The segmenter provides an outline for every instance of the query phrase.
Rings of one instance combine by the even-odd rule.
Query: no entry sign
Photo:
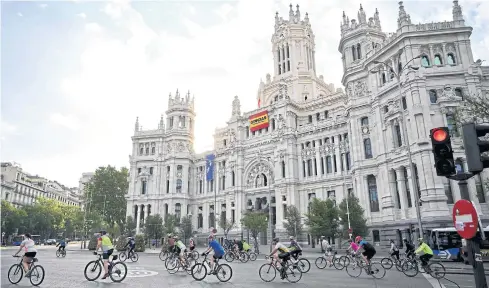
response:
[[[462,238],[466,239],[470,239],[475,237],[477,231],[478,225],[478,216],[475,208],[471,202],[467,200],[462,199],[457,201],[454,206],[452,215],[455,228],[458,233]]]

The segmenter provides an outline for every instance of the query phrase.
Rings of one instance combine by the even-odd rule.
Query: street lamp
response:
[[[373,61],[373,63],[378,64],[382,64],[388,67],[393,73],[397,80],[397,86],[399,93],[398,100],[401,108],[402,126],[405,140],[407,148],[407,154],[410,168],[411,172],[411,180],[413,188],[413,192],[415,195],[415,201],[416,211],[420,237],[423,237],[423,232],[421,219],[420,202],[419,194],[413,161],[409,142],[406,118],[402,105],[402,93],[401,80],[400,78],[403,71],[407,69],[415,70],[419,70],[419,67],[414,67],[408,64],[414,60],[421,58],[421,54],[409,60],[398,72],[389,64],[384,62],[378,61]],[[400,63],[400,58],[402,53],[402,49],[400,49],[397,54],[397,63]],[[379,72],[380,70],[375,71],[371,70],[370,72],[374,74]]]

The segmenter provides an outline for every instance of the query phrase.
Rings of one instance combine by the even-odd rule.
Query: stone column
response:
[[[409,211],[410,217],[415,218],[416,216],[416,205],[415,190],[412,183],[411,177],[413,177],[414,176],[410,168],[411,167],[406,167],[407,175],[408,179],[408,185],[410,193],[411,200],[412,206]]]
[[[388,171],[389,187],[391,193],[393,205],[395,209],[399,209],[398,202],[397,191],[399,191],[397,187],[396,174],[395,175],[396,172],[391,169],[391,170]]]
[[[136,222],[136,234],[139,234],[140,232],[140,219],[141,209],[141,205],[137,205]]]
[[[334,163],[333,164],[333,173],[338,174],[336,175],[341,175],[342,171],[341,170],[341,163],[342,159],[340,149],[340,142],[342,142],[343,140],[340,141],[339,136],[336,136],[337,140],[335,147],[334,154],[336,157],[336,161],[332,161],[335,162],[336,162],[336,172],[334,172]]]
[[[209,226],[209,203],[203,203],[202,208],[203,206],[202,212],[203,220],[203,224],[202,228],[204,232],[204,233],[208,231],[210,227]]]
[[[406,211],[408,208],[408,203],[406,185],[404,175],[404,169],[403,167],[399,167],[395,169],[395,170],[397,181],[397,186],[399,193],[401,208],[400,206],[401,212],[401,218],[405,219],[406,217]]]
[[[320,178],[321,174],[322,176],[321,171],[321,163],[322,159],[320,153],[319,154],[319,150],[316,146],[315,152],[316,166],[315,168],[317,172],[317,174]]]
[[[284,229],[283,224],[284,219],[283,218],[283,213],[282,198],[282,194],[280,189],[275,188],[273,192],[272,190],[272,196],[276,197],[275,198],[275,203],[276,211],[275,209],[276,215],[276,222],[275,229],[278,230],[282,230]]]

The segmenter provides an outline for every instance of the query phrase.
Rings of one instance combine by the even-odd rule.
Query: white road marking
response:
[[[440,282],[427,273],[422,273],[422,274],[428,281],[432,286],[434,288],[447,288],[444,284]]]

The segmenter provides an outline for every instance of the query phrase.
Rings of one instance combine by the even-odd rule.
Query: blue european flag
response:
[[[213,176],[214,164],[215,155],[213,154],[211,154],[206,156],[206,180],[208,181],[213,180]]]

